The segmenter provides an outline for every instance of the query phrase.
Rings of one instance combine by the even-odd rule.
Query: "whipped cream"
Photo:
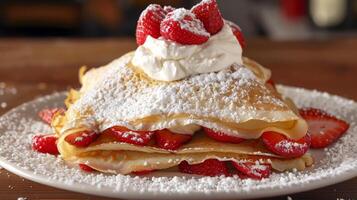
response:
[[[172,81],[179,80],[192,75],[219,71],[229,67],[233,64],[242,64],[242,48],[234,35],[229,25],[225,23],[221,31],[210,37],[208,41],[199,45],[183,45],[172,41],[166,40],[161,37],[157,39],[148,36],[144,44],[138,47],[131,63],[145,72],[152,79],[163,81]]]

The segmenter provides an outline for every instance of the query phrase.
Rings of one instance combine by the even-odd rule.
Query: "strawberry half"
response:
[[[79,164],[80,169],[86,172],[92,172],[96,171],[96,170],[85,164]]]
[[[156,170],[142,170],[144,171],[139,171],[131,172],[134,174],[138,176],[141,176],[149,174],[155,171]]]
[[[329,114],[319,109],[313,108],[306,108],[299,110],[300,114],[307,122],[309,126],[309,132],[311,136],[311,148],[322,148],[326,147],[334,142],[339,138],[347,131],[349,127],[348,123]]]
[[[150,131],[135,131],[128,129],[124,127],[119,126],[115,126],[111,128],[110,128],[103,132],[113,136],[117,141],[131,144],[145,146],[143,145],[147,145],[150,142],[154,132]]]
[[[54,155],[58,155],[59,153],[56,143],[57,141],[57,137],[54,135],[37,135],[32,138],[32,148],[37,151],[42,153],[46,153]]]
[[[140,45],[144,44],[146,39],[149,35],[154,38],[157,38],[161,36],[160,31],[160,24],[161,22],[164,18],[166,13],[163,8],[159,5],[155,4],[151,4],[142,12],[137,23],[136,34],[136,40],[138,45]]]
[[[39,116],[45,123],[50,124],[51,124],[53,118],[56,113],[60,113],[61,114],[65,113],[65,109],[61,108],[47,108],[49,109],[44,109],[39,112],[38,114]]]
[[[191,12],[194,13],[197,18],[202,21],[206,30],[211,34],[215,34],[221,30],[224,24],[224,22],[217,4],[216,0],[205,0],[207,1],[202,1],[191,9]]]
[[[178,166],[180,172],[184,173],[201,175],[206,176],[220,176],[222,175],[229,176],[228,168],[227,167],[225,163],[216,159],[209,159],[202,162],[204,163],[190,165],[187,161],[182,161]]]
[[[155,138],[157,146],[163,149],[170,150],[175,150],[179,148],[184,144],[188,142],[192,137],[191,135],[187,135],[174,133],[166,129],[164,129],[155,132]]]
[[[98,138],[98,136],[100,135],[93,131],[85,130],[87,131],[83,131],[71,134],[65,137],[65,141],[74,146],[82,148],[88,146]]]
[[[225,20],[225,21],[231,28],[233,33],[237,39],[242,48],[245,48],[246,46],[245,40],[241,29],[238,25],[228,20]]]
[[[306,134],[303,138],[296,140],[290,139],[286,137],[286,136],[279,133],[273,132],[266,132],[262,134],[262,139],[266,147],[272,152],[287,158],[290,158],[299,157],[305,154],[309,148],[311,143],[311,138],[309,134]]]
[[[269,164],[261,164],[253,162],[248,161],[244,162],[234,162],[232,161],[233,166],[239,171],[250,178],[257,179],[267,178],[270,176],[272,169],[271,165]]]
[[[221,142],[236,143],[236,144],[239,143],[243,142],[245,139],[239,137],[233,136],[228,135],[222,132],[216,131],[213,130],[205,127],[203,127],[203,129],[207,136],[208,136],[213,139]]]
[[[180,8],[173,11],[169,13],[161,23],[160,30],[161,35],[166,39],[182,44],[190,45],[197,44],[201,44],[207,41],[210,35],[205,29],[202,22],[196,18],[194,14],[184,8]]]

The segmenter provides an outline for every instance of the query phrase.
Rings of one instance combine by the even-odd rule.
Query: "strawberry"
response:
[[[224,22],[217,4],[216,0],[205,0],[207,1],[202,1],[191,9],[191,12],[194,13],[197,18],[202,21],[206,30],[211,34],[215,34],[221,30],[224,24]]]
[[[246,46],[245,40],[241,29],[238,25],[230,21],[226,20],[225,21],[231,28],[233,33],[237,39],[242,48],[245,48]]]
[[[96,170],[85,164],[79,164],[80,169],[86,172],[92,172],[96,171]]]
[[[166,39],[182,44],[190,45],[197,44],[201,44],[207,41],[210,35],[205,29],[202,22],[196,18],[194,14],[184,8],[180,8],[173,11],[169,13],[161,23],[160,30],[162,36]]]
[[[271,77],[266,83],[272,85],[275,90],[276,88],[275,83]]]
[[[117,141],[131,144],[145,146],[143,145],[147,145],[150,142],[154,132],[150,131],[135,131],[128,129],[124,127],[116,126],[113,127],[108,129],[104,132],[114,136]]]
[[[245,140],[244,139],[236,136],[231,136],[224,133],[223,132],[215,131],[211,129],[204,127],[203,128],[203,129],[207,136],[208,136],[213,139],[221,142],[236,143],[240,143]]]
[[[227,167],[225,163],[216,159],[209,159],[202,162],[204,163],[190,165],[187,161],[182,161],[178,166],[179,170],[184,173],[201,175],[206,176],[220,176],[222,175],[229,176],[228,168]]]
[[[136,40],[138,45],[142,45],[145,41],[148,35],[149,35],[154,38],[157,38],[161,36],[160,33],[160,24],[161,22],[164,18],[166,13],[165,12],[163,8],[159,5],[155,4],[151,4],[142,12],[137,23],[136,34]]]
[[[309,130],[308,131],[311,135],[311,148],[322,148],[326,147],[334,142],[339,138],[347,131],[349,127],[348,123],[329,114],[319,109],[312,108],[299,109],[300,114],[307,122],[309,126]]]
[[[58,155],[59,153],[56,143],[57,141],[57,137],[54,135],[37,135],[33,137],[32,142],[32,148],[37,151],[42,153],[46,153],[54,155]]]
[[[286,136],[279,133],[273,132],[266,132],[262,134],[262,139],[266,147],[271,151],[279,155],[283,156],[287,158],[299,157],[305,154],[309,148],[311,143],[311,138],[309,134],[306,134],[303,138],[296,140],[287,138]]]
[[[179,148],[185,143],[187,143],[190,139],[191,141],[192,136],[190,135],[179,134],[173,133],[170,131],[166,129],[162,130],[160,130],[155,132],[155,135],[156,143],[160,148],[168,150],[175,150]]]
[[[56,113],[60,113],[61,114],[65,113],[65,109],[61,108],[47,108],[49,109],[44,109],[39,112],[38,114],[41,119],[48,124],[51,124],[52,120],[52,119]]]
[[[163,8],[166,14],[167,14],[175,10],[175,8],[171,6],[164,6],[164,8]]]
[[[245,162],[232,162],[233,165],[237,170],[250,178],[257,179],[267,178],[270,176],[272,168],[270,164],[260,164],[256,162],[253,162],[247,161]]]
[[[98,136],[100,135],[93,131],[85,130],[87,131],[82,131],[68,135],[65,137],[65,141],[74,146],[82,148],[88,146],[98,138]]]
[[[138,176],[146,175],[151,173],[155,170],[146,170],[142,171],[138,171],[132,172],[134,174]]]

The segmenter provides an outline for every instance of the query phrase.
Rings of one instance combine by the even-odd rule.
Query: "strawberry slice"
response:
[[[303,138],[296,140],[290,139],[288,138],[284,135],[274,132],[266,132],[262,134],[262,139],[266,147],[271,151],[275,153],[284,157],[289,158],[299,157],[305,154],[309,148],[311,143],[311,138],[309,134],[306,134]]]
[[[80,169],[86,172],[92,172],[96,171],[96,170],[85,164],[79,164]]]
[[[319,109],[313,108],[305,108],[299,110],[300,114],[307,122],[309,126],[309,132],[311,136],[311,148],[322,148],[326,147],[334,142],[339,138],[347,131],[349,127],[348,123],[331,115],[326,112]]]
[[[135,131],[128,129],[124,127],[119,126],[115,126],[111,128],[110,128],[105,131],[105,133],[109,133],[107,134],[114,136],[117,141],[131,144],[145,146],[143,145],[147,145],[150,142],[154,132],[150,131]]]
[[[242,48],[245,48],[246,47],[246,43],[241,29],[238,25],[228,20],[225,20],[225,21],[231,28],[233,33],[237,39]]]
[[[211,129],[204,127],[203,128],[203,129],[207,136],[208,136],[213,139],[221,142],[234,143],[240,143],[244,141],[245,139],[235,136],[231,136],[224,133],[223,132],[215,131]]]
[[[180,8],[173,11],[168,14],[161,23],[160,30],[162,36],[166,39],[182,44],[190,45],[197,44],[201,44],[205,42],[209,39],[210,34],[206,31],[202,22],[196,18],[194,14],[184,8]]]
[[[237,170],[250,178],[257,179],[267,178],[270,176],[272,169],[271,165],[269,164],[261,164],[258,162],[253,162],[248,161],[244,162],[232,162],[233,165]]]
[[[217,4],[216,0],[205,0],[207,1],[202,1],[191,9],[191,12],[194,13],[197,18],[202,21],[206,30],[211,34],[215,34],[221,30],[224,24],[224,22]]]
[[[75,147],[83,148],[88,146],[98,138],[98,136],[100,135],[93,131],[85,130],[87,131],[82,131],[75,133],[69,135],[65,137],[65,141],[72,145],[77,146]]]
[[[56,143],[57,141],[57,137],[54,135],[35,135],[32,139],[32,146],[33,150],[43,153],[46,153],[54,155],[58,155],[59,153]]]
[[[50,124],[51,124],[53,118],[56,113],[64,114],[65,113],[65,109],[61,108],[47,108],[49,109],[44,109],[39,112],[38,114],[39,116],[45,123]]]
[[[163,8],[159,5],[155,4],[151,4],[142,12],[137,23],[136,34],[136,40],[138,45],[140,45],[144,44],[146,39],[149,35],[154,38],[157,38],[161,36],[160,31],[160,24],[161,22],[164,18],[166,13]]]
[[[179,148],[184,144],[188,142],[192,137],[191,135],[177,134],[165,129],[162,130],[156,131],[155,134],[156,143],[160,148],[168,150],[175,150]]]
[[[190,165],[187,161],[182,161],[178,166],[180,172],[184,173],[201,175],[206,176],[220,176],[222,175],[229,176],[228,168],[227,167],[225,163],[216,159],[209,159],[202,162],[204,163]]]

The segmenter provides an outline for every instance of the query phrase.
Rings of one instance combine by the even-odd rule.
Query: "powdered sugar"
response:
[[[287,152],[293,152],[300,149],[301,150],[302,150],[307,148],[307,144],[306,143],[302,144],[296,142],[286,141],[288,140],[283,140],[281,141],[275,145],[275,148],[277,148],[283,149]]]
[[[150,198],[166,197],[187,198],[253,198],[303,191],[311,187],[322,186],[344,180],[357,175],[357,127],[357,102],[315,91],[285,87],[277,88],[296,101],[299,106],[309,106],[321,108],[349,122],[351,126],[347,133],[333,146],[324,150],[316,150],[312,151],[316,164],[310,169],[304,172],[273,173],[270,178],[259,181],[249,179],[241,180],[237,177],[203,177],[184,175],[172,172],[156,172],[152,176],[140,177],[94,173],[90,174],[82,172],[78,169],[67,166],[61,158],[50,155],[37,153],[31,150],[31,137],[36,133],[48,133],[51,129],[39,120],[35,114],[44,107],[57,107],[64,98],[64,94],[57,94],[39,99],[34,102],[23,105],[0,118],[0,163],[9,168],[16,168],[38,181],[43,180],[42,183],[55,185],[65,189],[79,191],[99,195],[104,195],[113,197]]]

